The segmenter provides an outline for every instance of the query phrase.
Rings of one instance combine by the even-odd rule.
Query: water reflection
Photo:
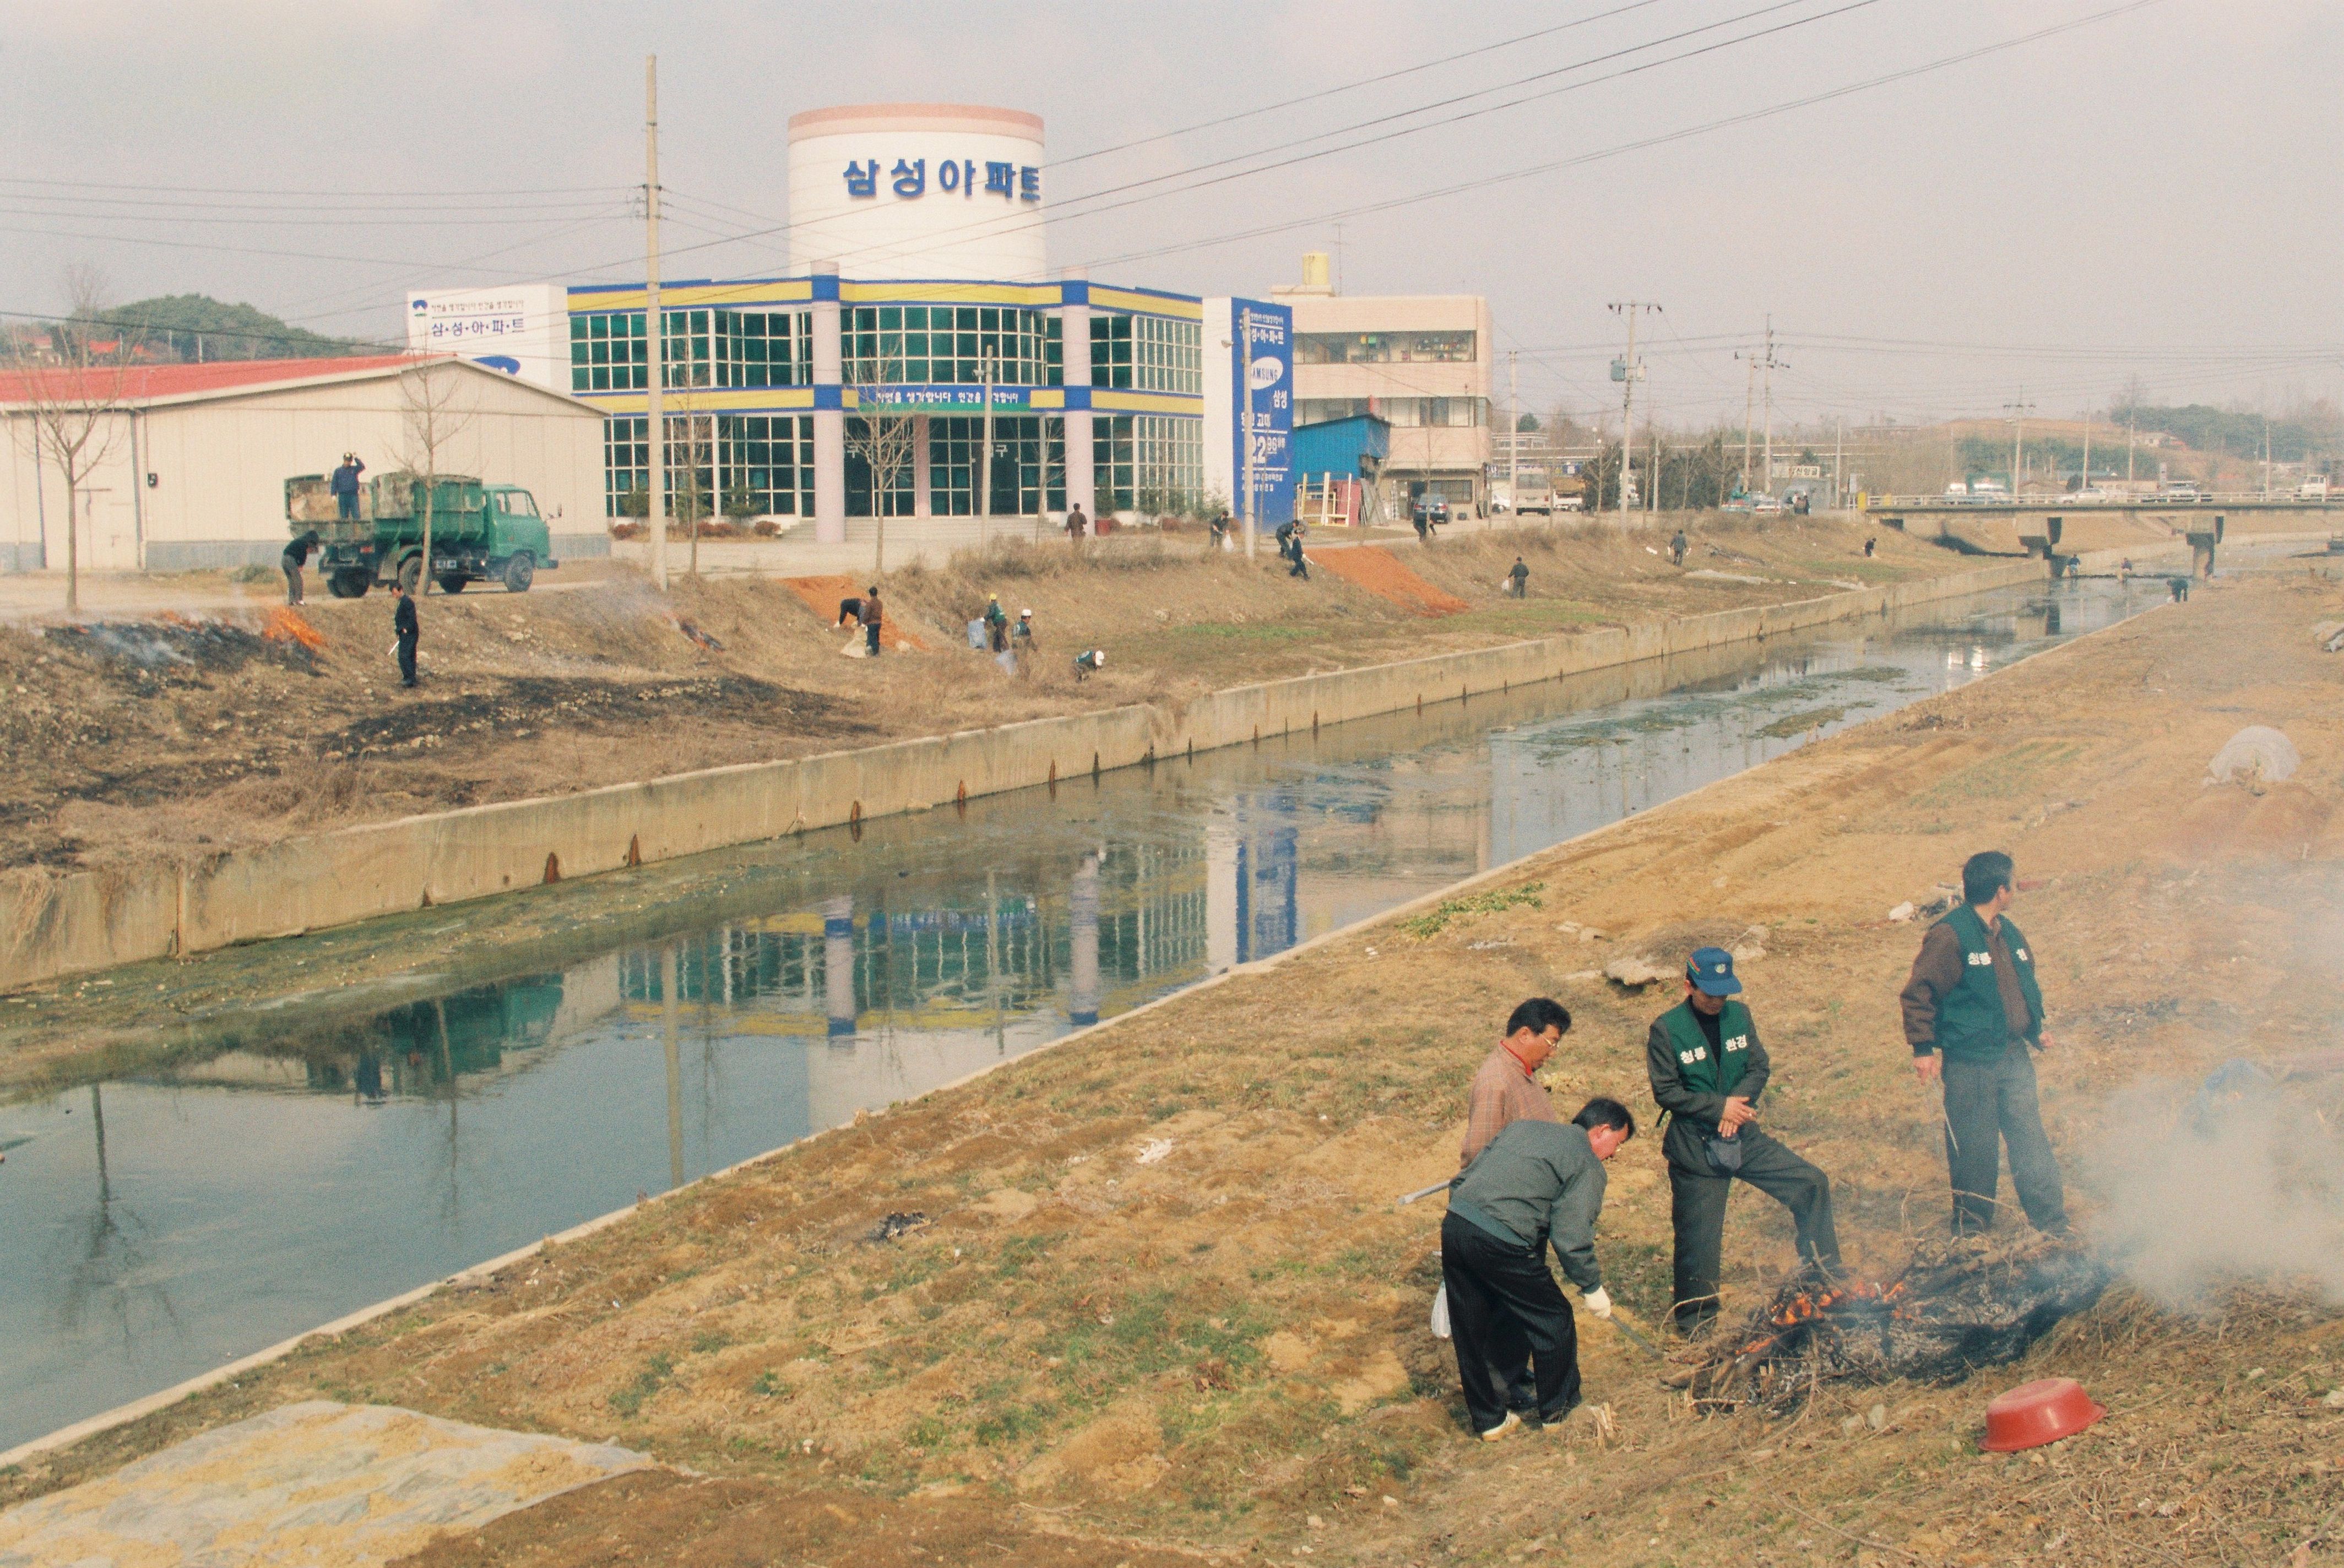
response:
[[[0,1250],[0,1447],[76,1419],[552,1230],[1030,1049],[1078,1027],[1621,817],[2127,612],[2116,585],[2085,583],[1902,626],[1644,665],[1061,786],[970,804],[965,815],[904,818],[708,857],[710,894],[693,895],[682,867],[666,930],[541,971],[457,986],[344,1025],[266,1009],[240,1026],[235,1047],[156,1077],[93,1089],[82,1120],[66,1095],[0,1108],[11,1245]]]

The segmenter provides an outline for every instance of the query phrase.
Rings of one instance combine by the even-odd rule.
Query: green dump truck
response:
[[[399,582],[411,592],[419,582],[423,565],[426,492],[429,496],[431,572],[441,591],[453,594],[475,581],[500,581],[510,592],[527,592],[536,571],[555,569],[548,529],[530,491],[516,486],[488,484],[470,476],[440,475],[429,480],[402,470],[366,479],[360,486],[358,520],[342,520],[328,475],[298,475],[284,481],[288,531],[295,538],[314,529],[323,547],[317,567],[334,597],[360,598],[377,582]]]

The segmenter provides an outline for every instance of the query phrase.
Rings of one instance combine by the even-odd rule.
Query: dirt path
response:
[[[2189,1083],[2234,1055],[2283,1064],[2332,1040],[2344,834],[2344,710],[2308,627],[2338,613],[2337,590],[2297,582],[2216,588],[1556,850],[1497,879],[1524,899],[1461,898],[1406,927],[1389,920],[1178,997],[975,1081],[815,1138],[760,1165],[5,1480],[0,1500],[56,1487],[197,1428],[299,1397],[384,1400],[457,1419],[617,1441],[720,1479],[641,1501],[633,1481],[581,1492],[419,1560],[438,1564],[586,1561],[612,1534],[639,1563],[802,1554],[830,1519],[867,1521],[893,1553],[930,1538],[1019,1555],[1019,1533],[1042,1528],[1089,1543],[1072,1561],[1146,1563],[1185,1553],[1387,1564],[1577,1556],[1622,1563],[2280,1561],[2332,1510],[2344,1414],[2344,1315],[2309,1293],[2274,1285],[2216,1295],[2216,1317],[2173,1312],[2123,1286],[2015,1365],[1946,1390],[1898,1385],[1831,1395],[1797,1420],[1692,1419],[1614,1333],[1585,1326],[1588,1396],[1612,1412],[1614,1434],[1468,1442],[1444,1346],[1424,1332],[1438,1210],[1390,1199],[1452,1171],[1462,1087],[1508,1006],[1526,993],[1555,993],[1580,1018],[1550,1077],[1561,1101],[1612,1091],[1649,1116],[1640,1069],[1642,1025],[1672,998],[1622,992],[1597,972],[1613,956],[1673,956],[1704,940],[1737,946],[1777,1068],[1768,1125],[1834,1175],[1851,1263],[1885,1272],[1945,1209],[1935,1126],[1897,1034],[1894,998],[1919,935],[1884,912],[1946,879],[1971,849],[1998,845],[2044,884],[2018,909],[2039,954],[2056,1047],[2042,1062],[2047,1119],[2086,1231],[2110,1222],[2083,1177],[2111,1092],[2152,1076]],[[1669,1206],[1655,1139],[1642,1138],[1615,1164],[1600,1248],[1613,1294],[1647,1323],[1666,1306]],[[2086,1435],[2036,1457],[1981,1458],[1973,1446],[1991,1392],[2052,1372],[2079,1377],[2115,1413]],[[1781,1211],[1743,1193],[1728,1224],[1728,1310],[1755,1300],[1792,1261]],[[2264,790],[2201,787],[2207,759],[2238,727],[2282,725],[2305,758],[2296,779]],[[2335,1124],[2344,1076],[2297,1085]],[[898,1239],[868,1239],[890,1212],[924,1218]]]
[[[606,570],[590,589],[553,595],[478,592],[422,601],[422,689],[399,691],[390,659],[388,600],[310,600],[304,613],[325,641],[312,650],[261,641],[265,599],[238,611],[146,609],[68,624],[0,625],[0,869],[95,867],[174,857],[321,828],[1147,700],[1164,701],[1287,674],[1489,644],[1595,624],[1812,596],[1836,581],[1890,582],[1973,564],[1939,548],[1893,539],[1879,561],[1864,561],[1855,527],[1817,520],[1761,529],[1705,523],[1695,561],[1764,559],[1766,582],[1702,581],[1672,571],[1647,534],[1587,525],[1483,532],[1409,552],[1413,574],[1471,608],[1434,621],[1329,573],[1310,583],[1287,578],[1278,562],[1207,555],[1193,541],[1116,538],[1082,548],[1005,546],[940,571],[899,571],[884,585],[893,629],[926,651],[873,662],[839,658],[834,592],[808,599],[781,579],[685,579],[664,599],[626,571]],[[1035,609],[1038,651],[1013,678],[962,633],[993,592],[1009,610]],[[1533,560],[1532,596],[1504,600],[1491,587],[1519,550]],[[1077,685],[1069,655],[1087,646],[1111,653],[1105,673]],[[167,585],[205,604],[207,578]]]
[[[1309,559],[1327,572],[1414,613],[1427,617],[1460,613],[1472,608],[1468,602],[1432,585],[1400,563],[1389,549],[1379,546],[1364,546],[1309,555]]]

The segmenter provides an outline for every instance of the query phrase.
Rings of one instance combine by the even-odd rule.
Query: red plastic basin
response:
[[[2089,1427],[2107,1413],[2106,1408],[2093,1401],[2080,1384],[2071,1379],[2055,1378],[2029,1382],[2008,1391],[1993,1401],[1986,1411],[1986,1434],[1980,1446],[1984,1452],[2006,1452],[2034,1448],[2067,1438]]]

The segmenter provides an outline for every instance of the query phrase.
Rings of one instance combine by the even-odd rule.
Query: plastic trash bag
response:
[[[2275,784],[2288,779],[2301,764],[2297,748],[2281,731],[2268,726],[2257,725],[2245,727],[2235,733],[2216,754],[2209,764],[2208,783],[2217,784],[2236,781],[2248,784]]]
[[[1449,1305],[1444,1284],[1437,1290],[1430,1311],[1430,1330],[1435,1337],[1444,1340],[1452,1338]]]
[[[969,647],[975,651],[985,651],[989,643],[985,622],[981,618],[968,621],[966,624],[966,632]]]

